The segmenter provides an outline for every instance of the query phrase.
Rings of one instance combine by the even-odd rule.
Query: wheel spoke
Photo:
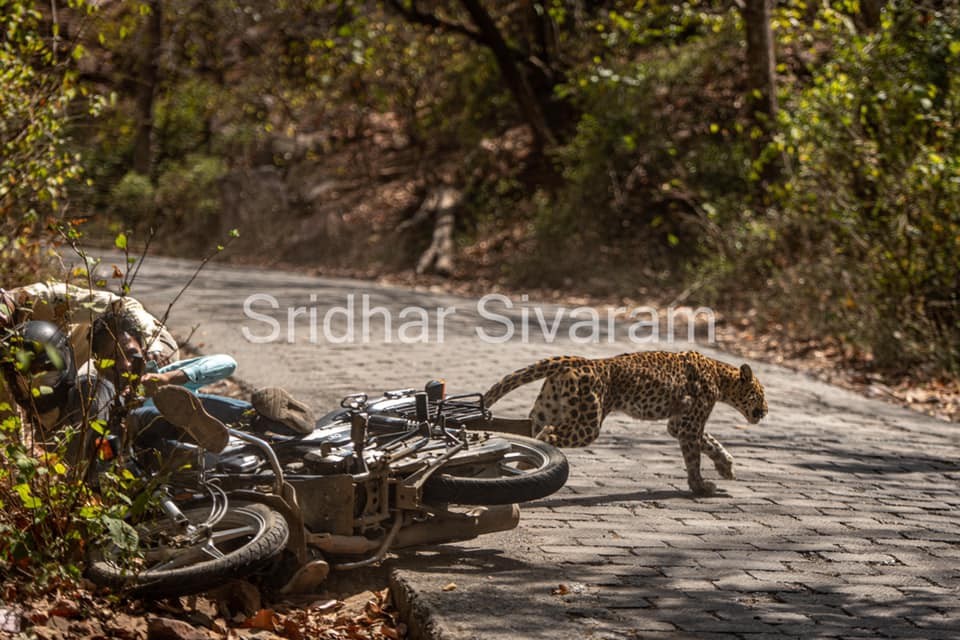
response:
[[[211,559],[220,559],[227,555],[218,547],[235,540],[249,539],[255,536],[258,530],[257,525],[251,525],[236,526],[226,529],[214,531],[208,536],[196,541],[192,545],[181,547],[162,547],[147,553],[145,557],[149,565],[147,570],[152,571],[170,570]],[[151,565],[151,556],[161,562]]]
[[[501,475],[510,476],[520,476],[525,474],[527,472],[525,470],[509,466],[507,463],[502,463],[499,468],[500,468]]]
[[[205,554],[213,558],[217,559],[225,557],[225,554],[220,551],[214,544],[212,540],[209,540],[200,550]]]
[[[221,544],[228,541],[243,537],[249,537],[255,535],[258,529],[253,526],[244,526],[213,532],[211,539],[212,543]]]
[[[166,562],[148,567],[147,571],[158,571],[174,569],[192,564],[198,560],[203,558],[202,549],[198,547],[189,547],[191,548],[176,549],[174,555]]]

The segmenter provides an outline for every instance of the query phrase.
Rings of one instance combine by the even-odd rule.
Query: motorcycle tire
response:
[[[260,503],[245,502],[231,504],[206,541],[185,546],[164,545],[164,540],[183,538],[169,518],[164,515],[136,527],[140,533],[140,547],[146,566],[136,569],[118,562],[116,548],[102,547],[91,552],[86,575],[96,584],[123,591],[131,596],[158,598],[196,594],[221,585],[227,580],[247,576],[278,556],[285,548],[289,535],[288,524],[281,514]],[[211,511],[209,502],[202,504],[193,503],[181,511],[193,523],[202,523]],[[163,556],[165,560],[152,564],[151,558]]]
[[[423,502],[428,503],[441,503],[467,505],[499,505],[533,501],[553,494],[565,484],[569,471],[567,459],[559,449],[545,442],[523,436],[496,433],[494,437],[509,441],[511,451],[498,460],[481,463],[460,463],[455,459],[430,476],[423,486]]]

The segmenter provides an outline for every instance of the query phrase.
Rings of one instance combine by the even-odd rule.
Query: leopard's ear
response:
[[[740,377],[743,382],[750,382],[753,378],[752,370],[748,364],[745,363],[740,366]]]

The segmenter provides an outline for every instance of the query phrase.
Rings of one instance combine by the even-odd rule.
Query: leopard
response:
[[[540,379],[546,379],[529,415],[535,437],[560,447],[586,447],[598,438],[604,420],[611,412],[620,412],[639,420],[667,420],[667,431],[679,444],[691,492],[698,496],[715,494],[717,485],[704,479],[701,470],[701,453],[708,455],[722,479],[736,480],[732,457],[714,436],[705,431],[706,422],[718,400],[733,407],[751,424],[756,424],[769,413],[764,388],[747,363],[737,367],[696,352],[640,351],[599,359],[571,356],[558,356],[544,359],[506,375],[483,395],[484,405],[489,407],[516,388]]]

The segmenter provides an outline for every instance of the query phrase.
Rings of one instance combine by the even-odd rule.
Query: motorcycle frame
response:
[[[287,547],[302,565],[309,559],[309,546],[329,555],[366,555],[363,559],[335,564],[334,569],[352,569],[378,563],[393,549],[468,540],[487,533],[515,528],[519,522],[519,506],[515,504],[474,508],[466,512],[451,511],[444,505],[423,504],[423,488],[426,481],[448,461],[468,446],[463,429],[459,430],[460,439],[452,438],[441,424],[436,433],[429,432],[416,442],[369,465],[356,465],[362,471],[354,474],[306,475],[286,475],[274,449],[266,440],[246,432],[228,429],[230,435],[251,445],[264,455],[274,477],[209,472],[201,462],[199,484],[212,484],[226,493],[227,498],[262,503],[282,514],[288,523],[290,531]],[[446,450],[418,470],[402,478],[392,477],[391,464],[401,458],[415,453],[438,437],[439,432],[446,441]],[[265,492],[255,487],[269,481],[272,491]],[[365,502],[359,513],[355,513],[358,494]],[[304,510],[304,502],[315,508]]]

